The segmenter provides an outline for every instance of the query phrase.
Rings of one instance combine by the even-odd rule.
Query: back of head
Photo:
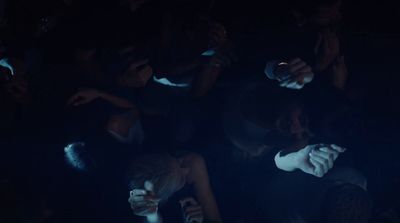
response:
[[[367,192],[362,188],[352,184],[342,184],[333,187],[326,193],[324,201],[321,205],[320,222],[331,223],[367,223],[371,215],[372,204],[369,196]]]

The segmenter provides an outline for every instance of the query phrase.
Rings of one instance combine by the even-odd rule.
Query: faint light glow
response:
[[[4,58],[0,60],[0,66],[2,66],[9,69],[10,70],[12,75],[14,75],[14,70],[9,61],[8,58]]]
[[[286,62],[280,62],[278,65],[278,66],[287,65],[289,64]]]
[[[157,78],[156,75],[153,75],[153,80],[158,83],[166,86],[177,87],[189,87],[190,85],[191,84],[183,83],[173,83],[166,78]]]
[[[75,142],[68,144],[64,149],[66,162],[72,167],[75,169],[82,171],[88,171],[91,167],[87,162],[93,161],[91,160],[90,160],[87,153],[86,152],[85,147],[85,143],[81,142]]]
[[[201,54],[201,56],[205,56],[209,57],[215,55],[215,50],[213,49],[209,49],[207,50]]]

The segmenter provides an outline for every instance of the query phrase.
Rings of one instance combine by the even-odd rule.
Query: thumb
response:
[[[146,191],[154,193],[154,185],[151,181],[147,180],[144,182],[144,188]]]

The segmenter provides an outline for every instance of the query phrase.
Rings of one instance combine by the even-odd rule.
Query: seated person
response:
[[[221,218],[219,212],[210,184],[205,163],[201,156],[194,154],[189,154],[181,156],[177,158],[166,154],[152,154],[138,157],[133,161],[127,177],[129,181],[130,193],[129,201],[134,214],[145,217],[145,222],[178,222],[182,221],[188,223],[195,222],[199,223],[204,222],[221,222]],[[179,213],[181,209],[183,213]]]
[[[278,88],[272,88],[265,84],[258,84],[254,83],[248,85],[243,88],[238,97],[232,97],[232,101],[225,110],[224,119],[224,126],[225,134],[237,149],[241,151],[249,157],[259,157],[267,154],[270,155],[275,154],[275,163],[278,168],[285,171],[292,171],[299,169],[309,174],[320,177],[327,173],[338,156],[345,151],[342,147],[336,145],[324,144],[310,145],[309,141],[312,135],[308,126],[308,119],[306,111],[302,105],[291,92],[282,91]]]

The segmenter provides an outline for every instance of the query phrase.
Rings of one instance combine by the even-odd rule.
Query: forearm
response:
[[[220,68],[208,66],[203,69],[203,70],[196,78],[194,81],[192,90],[195,97],[199,97],[203,96],[209,92],[215,84],[219,76],[221,71]]]
[[[100,98],[108,102],[117,107],[124,108],[135,108],[135,105],[129,101],[125,99],[115,96],[109,94],[104,92],[99,92],[99,98]]]
[[[209,222],[219,223],[222,222],[221,216],[220,215],[218,206],[211,188],[211,186],[209,182],[208,174],[207,172],[203,172],[196,182],[194,182],[194,186],[195,194],[199,202],[203,208],[205,220]]]
[[[282,151],[279,151],[275,156],[274,160],[277,167],[279,169],[290,172],[296,170],[297,168],[297,161],[293,155],[294,154],[288,154],[284,156],[281,155]]]
[[[178,77],[188,72],[197,68],[202,65],[202,62],[200,58],[195,58],[195,59],[188,61],[183,62],[174,64],[169,66],[163,67],[160,68],[157,72],[158,75],[165,75],[171,77]]]

